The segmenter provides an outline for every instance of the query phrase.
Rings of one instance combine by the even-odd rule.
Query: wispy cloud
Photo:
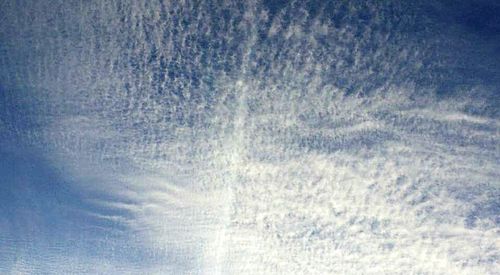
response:
[[[452,26],[440,29],[444,24],[429,11],[438,8],[430,4],[345,2],[266,4],[259,1],[158,1],[154,2],[98,1],[71,3],[56,1],[15,2],[0,6],[2,16],[0,82],[5,90],[0,128],[7,138],[14,138],[41,151],[44,159],[59,169],[59,175],[84,203],[74,209],[85,218],[78,226],[96,226],[104,232],[120,231],[129,240],[124,243],[152,262],[150,269],[138,262],[117,261],[121,254],[96,253],[96,257],[58,251],[37,250],[38,255],[51,254],[53,266],[45,266],[32,254],[18,258],[7,273],[37,273],[37,267],[58,273],[286,274],[492,274],[499,269],[499,151],[497,79],[489,81],[459,71],[454,60],[472,53],[473,41],[462,42],[475,36]],[[104,250],[125,246],[122,239],[111,239]],[[454,42],[464,43],[463,50],[440,47]],[[471,72],[485,70],[482,66],[466,64]],[[0,253],[12,258],[16,252],[0,249]],[[489,45],[477,50],[490,53]]]

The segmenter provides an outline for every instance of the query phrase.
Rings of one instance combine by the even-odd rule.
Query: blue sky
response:
[[[500,5],[494,1],[224,1],[11,1],[0,2],[0,273],[17,274],[495,274],[500,256],[499,108],[500,68]]]

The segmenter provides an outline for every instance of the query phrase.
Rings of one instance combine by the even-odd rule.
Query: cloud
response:
[[[453,35],[455,28],[443,29],[443,38],[437,38],[436,19],[419,10],[422,6],[398,3],[327,3],[319,5],[291,2],[278,9],[259,2],[211,1],[201,3],[164,1],[137,3],[119,1],[78,3],[75,7],[55,1],[40,1],[36,9],[4,4],[6,30],[1,35],[11,41],[3,46],[0,81],[8,91],[3,104],[10,113],[0,124],[11,135],[40,150],[84,202],[76,211],[89,218],[79,224],[122,232],[129,240],[112,239],[108,245],[119,248],[125,243],[151,259],[151,270],[140,264],[137,256],[131,264],[112,260],[113,256],[87,257],[57,254],[48,269],[63,273],[62,262],[70,262],[68,273],[100,272],[104,273],[285,274],[490,274],[498,268],[499,251],[498,234],[498,128],[497,101],[489,90],[500,84],[466,76],[463,85],[452,85],[444,92],[445,83],[454,83],[463,75],[450,75],[463,51],[439,47],[461,39]],[[12,272],[37,272],[27,269],[40,264],[29,257],[16,262]],[[470,51],[472,42],[463,46]]]

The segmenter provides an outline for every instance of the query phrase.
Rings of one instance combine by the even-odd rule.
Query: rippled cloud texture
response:
[[[495,1],[252,1],[236,1],[0,0],[0,274],[500,274],[500,51],[500,5]]]

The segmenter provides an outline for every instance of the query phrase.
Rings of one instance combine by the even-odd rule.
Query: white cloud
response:
[[[424,62],[432,63],[434,39],[426,34],[416,41],[404,36],[404,27],[393,22],[381,4],[368,5],[373,21],[358,25],[356,20],[365,9],[349,3],[339,25],[320,18],[280,16],[269,22],[258,4],[248,4],[246,12],[229,0],[215,5],[164,1],[152,3],[102,2],[98,8],[89,4],[80,4],[76,23],[69,24],[80,31],[66,36],[58,33],[58,27],[43,24],[41,33],[33,33],[34,39],[47,41],[40,51],[53,54],[47,57],[35,56],[33,60],[13,70],[27,70],[26,82],[31,83],[34,109],[41,127],[19,134],[39,146],[72,183],[72,188],[86,194],[99,193],[109,195],[85,200],[98,208],[81,210],[94,218],[110,220],[123,226],[141,249],[157,251],[172,250],[182,254],[186,272],[208,274],[490,274],[499,269],[498,200],[498,118],[466,111],[468,106],[483,110],[492,104],[471,96],[438,98],[431,83],[423,88],[415,84],[425,73]],[[67,272],[80,272],[83,265],[93,262],[93,271],[113,274],[115,266],[95,259],[78,259]],[[174,273],[177,266],[165,259],[164,265],[145,271],[126,266],[119,272]],[[284,14],[308,14],[299,3],[286,7]],[[28,268],[30,263],[19,262],[13,270]],[[42,8],[34,17],[48,16]],[[42,35],[53,29],[55,38]],[[101,209],[121,211],[110,215]],[[395,38],[383,30],[388,27]]]

